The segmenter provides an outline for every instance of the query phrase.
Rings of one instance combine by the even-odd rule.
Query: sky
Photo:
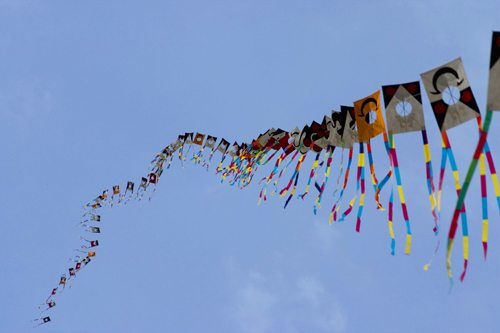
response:
[[[141,179],[155,154],[182,133],[196,131],[232,140],[249,141],[272,126],[291,130],[322,118],[332,110],[368,95],[384,85],[418,80],[421,73],[461,56],[478,105],[485,111],[491,31],[499,29],[499,1],[393,1],[259,1],[64,1],[0,0],[0,139],[2,143],[0,211],[1,226],[0,332],[33,332],[31,320],[39,316],[38,308],[68,268],[68,259],[80,244],[82,206],[110,186]],[[293,200],[284,211],[284,201],[274,197],[257,206],[259,187],[256,181],[243,190],[222,183],[214,171],[178,161],[163,175],[153,199],[103,210],[98,256],[57,299],[57,306],[48,313],[54,321],[35,329],[39,332],[247,332],[373,332],[496,331],[498,326],[500,239],[499,212],[489,186],[490,244],[487,262],[482,259],[480,198],[477,174],[466,201],[470,223],[470,268],[464,284],[456,281],[450,293],[442,245],[427,273],[421,268],[432,256],[438,238],[443,243],[456,199],[451,172],[447,174],[443,191],[442,234],[435,238],[426,191],[424,159],[419,133],[396,136],[401,171],[413,232],[412,254],[404,255],[404,225],[398,204],[395,209],[396,255],[391,257],[386,213],[377,212],[369,185],[361,233],[356,233],[353,215],[344,223],[327,224],[341,152],[335,151],[329,194],[317,216],[312,213],[312,200]],[[478,136],[475,121],[448,131],[463,177]],[[424,107],[435,171],[439,168],[440,138],[428,101],[424,95]],[[374,140],[375,167],[381,176],[388,168],[381,137]],[[498,137],[500,122],[494,117],[489,139],[496,164],[500,165]],[[461,265],[461,247],[458,241],[453,258],[456,277]],[[356,186],[352,178],[342,208]],[[383,191],[382,200],[386,203],[389,191]]]

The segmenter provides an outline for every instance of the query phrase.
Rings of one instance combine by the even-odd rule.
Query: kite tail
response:
[[[362,213],[363,213],[365,194],[365,167],[364,148],[364,144],[360,142],[360,149],[359,151],[361,164],[360,175],[360,184],[361,192],[358,209],[356,221],[356,232],[360,232],[361,222]]]
[[[284,207],[285,210],[286,208],[293,196],[296,190],[299,177],[300,172],[298,170],[295,176],[294,185],[291,191],[289,196],[286,201]]]
[[[243,184],[242,184],[241,188],[245,187],[250,184],[253,178],[259,167],[257,160],[260,154],[258,153],[257,152],[257,157],[249,162],[248,162],[244,175],[242,179]]]
[[[266,194],[267,192],[267,186],[276,173],[279,165],[280,165],[283,160],[287,155],[287,151],[285,150],[278,158],[273,169],[269,175],[265,177],[260,180],[259,184],[263,182],[264,180],[266,181],[261,189],[258,203],[260,204],[262,199],[267,200]],[[268,162],[271,159],[268,159],[264,164]],[[274,154],[271,155],[274,156]]]
[[[284,197],[287,193],[291,186],[296,176],[299,172],[303,162],[306,156],[306,154],[303,154],[299,159],[296,165],[295,170],[286,187],[281,190],[279,194],[280,194],[280,197]]]
[[[369,169],[370,171],[372,184],[375,192],[374,197],[377,207],[378,210],[382,210],[383,211],[384,209],[380,201],[380,195],[379,184],[378,180],[376,176],[374,164],[373,159],[371,143],[369,140],[367,143],[367,152],[369,164]]]
[[[499,182],[491,152],[487,140],[484,147],[484,151],[488,165],[490,172],[494,189],[494,191],[497,201],[497,205],[500,213],[500,187]]]
[[[156,192],[157,187],[157,183],[155,183],[153,187],[153,191],[150,194],[148,198],[148,201],[152,201],[151,200],[153,196]],[[158,177],[158,179],[157,182],[159,179]],[[118,203],[120,203],[119,201]]]
[[[332,196],[335,197],[335,196],[339,190],[340,184],[340,180],[341,180],[344,168],[344,149],[341,149],[340,155],[341,154],[339,169],[339,173],[336,179],[335,187],[333,191]]]
[[[229,185],[234,186],[237,182],[240,179],[243,167],[243,162],[240,156],[235,155],[233,158],[233,163],[231,167],[227,172],[227,175],[231,175],[232,177],[233,178],[228,181]]]
[[[396,182],[402,211],[406,227],[407,232],[406,233],[405,254],[410,254],[411,250],[411,242],[412,238],[411,227],[407,207],[401,178],[395,144],[392,134],[390,134],[389,137],[391,158],[396,178]]]
[[[266,162],[268,162],[263,160],[268,156],[269,152],[271,149],[270,147],[266,147],[259,156],[255,158],[256,162],[256,164],[261,165],[265,165]],[[272,155],[271,159],[271,161],[273,157],[274,159],[274,154],[270,154]],[[276,151],[273,153],[278,153],[278,151]],[[285,148],[284,150],[286,150]]]
[[[348,161],[345,173],[344,180],[338,199],[332,207],[329,219],[329,223],[331,224],[332,223],[332,219],[336,221],[337,221],[337,212],[340,208],[340,205],[338,205],[343,196],[345,190],[348,182],[350,170],[353,158],[353,150],[352,146],[349,150]],[[338,176],[340,177],[341,172]]]
[[[170,169],[174,156],[173,151],[168,158],[167,166],[166,168],[167,170]],[[213,150],[210,155],[210,156],[213,155]]]
[[[432,263],[432,262],[439,250],[441,242],[439,238],[437,239],[437,243],[433,254],[431,258],[428,262],[428,263],[423,266],[424,271],[428,271]]]
[[[488,162],[488,165],[493,184],[498,206],[500,210],[500,187],[498,184],[498,179],[496,173],[496,169],[493,160],[492,156],[487,140],[485,140],[484,147],[479,160],[480,177],[482,206],[482,237],[483,253],[485,261],[487,257],[488,245],[488,232],[489,226],[488,209],[487,192],[486,175],[486,171],[485,158]],[[481,137],[482,121],[481,117],[478,117],[477,120],[478,129]]]
[[[205,146],[202,146],[198,152],[194,154],[191,160],[196,164],[200,164],[202,161],[202,156],[205,149]]]
[[[435,201],[434,212],[433,216],[435,215],[438,221],[440,220],[441,198],[442,190],[448,157],[447,146],[444,139],[442,139],[441,146],[441,155],[440,170],[438,184],[438,189],[437,198],[430,198],[432,209],[432,202]],[[426,163],[426,167],[428,182],[428,189],[430,185],[430,188],[435,196],[435,190],[432,176],[433,174],[430,151],[426,131],[422,130],[422,135],[424,146],[424,151]],[[432,263],[440,248],[441,240],[437,237],[437,243],[432,256],[428,263],[423,266],[424,271],[428,271]],[[439,232],[439,224],[436,224],[434,230],[436,237]],[[449,270],[448,275],[449,273],[450,282],[452,282]],[[427,164],[427,160],[429,161]]]
[[[278,185],[279,181],[284,174],[286,170],[295,159],[297,156],[299,152],[297,151],[295,151],[295,152],[288,163],[285,165],[279,173],[273,184],[274,188],[272,192],[271,191],[271,195],[273,195],[276,193],[278,193]]]
[[[448,157],[447,148],[444,139],[442,139],[441,160],[440,167],[440,171],[438,185],[437,206],[438,219],[439,217],[440,219],[441,205],[441,200],[442,190],[444,179],[446,169],[446,165]]]
[[[462,202],[461,208],[459,212],[461,220],[462,229],[463,249],[463,270],[460,276],[460,280],[463,281],[465,277],[467,271],[468,263],[468,226],[466,212],[465,204]],[[454,178],[457,197],[460,197],[461,189],[459,173],[450,142],[445,131],[441,133],[444,143],[447,148],[447,152],[449,156],[450,164],[452,169],[452,173]],[[451,261],[449,268],[447,267],[449,277],[452,278],[451,265]]]
[[[429,200],[431,208],[431,212],[434,220],[434,226],[433,230],[436,236],[439,233],[438,216],[436,210],[437,205],[435,193],[435,189],[433,177],[433,170],[432,166],[431,155],[427,134],[424,128],[421,133],[422,133],[423,146],[425,162],[427,187],[429,196]]]
[[[184,143],[182,143],[181,147],[179,149],[178,153],[178,157],[181,163],[181,167],[183,167],[183,162],[185,159],[183,155],[184,145]]]
[[[216,172],[216,174],[220,173],[225,169],[222,166],[227,156],[227,155],[225,152],[222,157],[215,170]]]
[[[356,179],[356,193],[352,199],[349,202],[348,208],[344,211],[339,219],[339,223],[340,222],[344,221],[346,217],[350,214],[357,199],[357,196],[360,190],[360,182],[362,170],[362,168],[364,172],[364,154],[360,154],[363,149],[364,148],[359,148],[360,153],[358,155],[358,161]],[[362,143],[359,143],[360,147]]]
[[[221,176],[222,182],[226,180],[228,177],[228,176],[232,175],[235,170],[236,170],[237,164],[237,158],[236,156],[232,156],[232,158],[231,162],[227,166],[223,168],[223,171]],[[231,183],[231,181],[228,182]]]
[[[320,153],[318,152],[312,165],[308,180],[307,184],[306,185],[305,192],[299,196],[302,200],[309,192],[309,190],[312,179],[314,178],[316,169],[318,168],[319,162]]]
[[[290,154],[293,149],[291,149],[292,145],[293,144],[291,144],[286,147],[284,151],[278,158],[275,163],[275,165],[273,169],[269,175],[263,178],[259,181],[259,185],[260,184],[265,180],[266,181],[262,189],[263,189],[264,195],[267,191],[267,186],[277,172],[279,166],[286,157]],[[277,151],[270,155],[272,157],[268,158],[268,160],[262,163],[259,162],[259,165],[264,165],[268,163],[274,156],[277,152]],[[264,156],[260,159],[262,159],[266,156]]]
[[[353,208],[354,205],[357,199],[357,195],[356,195],[349,201],[348,206],[348,208],[344,211],[339,219],[339,222],[343,222],[348,215],[352,212]]]
[[[134,194],[133,191],[134,190],[129,190],[128,187],[125,191],[125,194],[126,198],[124,202],[124,206],[125,205],[132,199]],[[168,170],[168,166],[166,169]],[[128,194],[129,193],[131,194]]]
[[[488,216],[488,211],[487,190],[486,177],[485,154],[481,153],[480,157],[479,166],[480,179],[481,189],[482,216],[482,240],[484,259],[488,258],[487,257],[488,243],[488,229],[489,225]]]
[[[498,178],[491,151],[489,147],[488,141],[485,139],[483,151],[485,155],[488,165],[489,171],[490,169],[490,174],[492,181],[494,189],[494,191],[497,201],[497,205],[500,212],[500,187]],[[481,117],[477,118],[478,127],[481,137],[482,126],[483,128],[482,123]]]
[[[259,196],[258,203],[256,204],[260,205],[262,201],[262,198],[265,202],[267,200],[267,196],[266,194],[267,190],[266,188],[262,188],[259,194]]]
[[[147,184],[144,186],[141,184],[138,189],[136,195],[136,199],[137,201],[141,201],[144,196],[145,193],[147,189]]]
[[[391,246],[390,244],[391,250],[391,255],[395,256],[395,236],[393,226],[393,188],[391,188],[391,190],[388,207],[388,224],[389,234],[391,238]]]
[[[273,159],[275,155],[279,152],[279,150],[275,150],[267,159],[267,160],[263,162],[259,162],[260,165],[265,165]],[[290,148],[294,145],[290,144],[284,149],[284,152],[282,153],[282,157],[285,153],[287,155],[291,152]],[[275,147],[277,143],[276,143],[271,147],[266,147],[265,151],[266,153],[266,154],[270,151],[272,147]],[[262,159],[267,155],[265,155],[260,159]]]
[[[315,201],[313,210],[315,215],[317,214],[317,210],[321,207],[321,202],[324,191],[325,188],[328,182],[331,170],[331,166],[332,158],[335,148],[336,147],[329,147],[329,153],[324,177],[325,177],[323,182],[319,190],[319,193]]]
[[[188,147],[188,150],[187,150],[183,160],[186,161],[187,159],[187,157],[186,157],[189,153],[191,149],[192,145],[192,143],[190,143]]]
[[[209,154],[207,159],[203,164],[204,167],[206,167],[207,172],[211,164],[211,161],[216,150],[214,149],[216,148],[212,148]],[[173,155],[172,154],[172,158],[169,160],[167,168],[168,170],[170,167],[171,163],[173,159]]]
[[[390,145],[388,137],[386,132],[384,132],[383,135],[384,145],[386,152],[388,156],[390,167],[387,173],[383,179],[378,183],[376,191],[377,195],[380,195],[379,194],[392,176],[393,171],[392,168],[392,161],[390,151]],[[383,206],[382,209],[380,210],[383,210]]]

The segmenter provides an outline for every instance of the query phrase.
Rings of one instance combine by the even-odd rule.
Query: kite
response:
[[[359,202],[359,206],[356,221],[356,231],[360,232],[361,219],[364,207],[365,187],[365,168],[364,145],[366,141],[368,146],[370,140],[385,131],[385,124],[381,114],[380,99],[380,92],[378,91],[371,95],[355,102],[354,103],[354,111],[355,119],[358,131],[359,151],[358,167],[357,188],[360,188],[361,192]],[[371,146],[368,147],[370,172],[372,176],[372,181],[375,191],[377,191],[378,182],[376,178],[371,151]],[[382,209],[377,192],[375,194],[375,198],[377,205],[377,209]]]
[[[421,97],[420,83],[417,81],[400,84],[388,85],[382,87],[383,92],[390,144],[392,150],[394,146],[394,135],[417,131],[421,131],[423,146],[426,171],[426,179],[431,211],[434,221],[434,228],[433,230],[437,236],[438,230],[438,215],[436,211],[436,204],[435,189],[430,149],[428,141],[427,132],[425,126],[423,109]],[[389,218],[389,229],[392,241],[392,249],[394,249],[394,233],[392,227],[392,216],[393,194],[391,190]],[[394,154],[393,158],[395,163],[394,168],[396,172],[396,179],[400,179],[399,172],[399,168],[394,148]],[[407,219],[406,207],[402,202],[403,213]],[[404,193],[399,196],[404,198]]]
[[[338,197],[331,209],[329,221],[331,225],[333,220],[337,221],[337,214],[340,209],[339,203],[341,200],[348,183],[350,170],[353,158],[353,144],[358,141],[358,134],[356,129],[356,125],[354,113],[354,108],[349,106],[341,106],[340,114],[338,117],[341,122],[343,131],[342,135],[341,144],[341,148],[349,148],[347,168],[346,166],[343,184]],[[339,220],[343,221],[345,216],[351,211],[356,197],[349,201],[349,207]],[[339,178],[341,174],[343,170],[340,171]],[[336,193],[335,189],[334,193]],[[333,113],[332,118],[333,120]]]
[[[51,321],[51,319],[48,315],[47,317],[38,318],[32,321],[36,323],[34,327],[38,327],[39,326],[47,323]]]
[[[380,200],[380,193],[391,177],[394,171],[396,177],[396,181],[406,228],[405,254],[409,254],[411,250],[411,227],[402,184],[394,141],[392,137],[387,135],[386,128],[382,113],[382,109],[380,99],[380,91],[377,91],[371,95],[354,103],[355,107],[356,124],[358,125],[358,134],[360,149],[360,158],[362,159],[360,164],[361,180],[361,195],[356,227],[356,230],[359,231],[364,200],[364,169],[363,142],[367,141],[367,152],[372,183],[375,193],[375,200],[377,205],[377,209],[384,210]],[[385,177],[379,182],[376,176],[371,144],[369,140],[383,133],[384,146],[388,157],[390,168]],[[391,254],[395,254],[395,240],[392,225],[392,211],[388,222],[391,239]]]
[[[478,128],[480,132],[482,127],[480,113],[465,72],[462,60],[458,58],[450,62],[427,72],[421,75],[439,128],[442,136],[442,154],[437,203],[437,212],[440,213],[441,203],[441,193],[446,164],[449,158],[458,199],[462,190],[458,169],[446,130],[460,125],[475,118],[477,119]],[[459,213],[461,219],[463,251],[463,270],[459,279],[464,280],[467,271],[469,251],[468,225],[465,204],[462,204]],[[487,230],[488,226],[487,213],[486,183],[481,181],[483,217],[483,230],[482,237],[483,249],[485,257],[487,253]],[[447,269],[449,278],[452,278],[451,263],[448,259]],[[479,159],[484,158],[484,148],[479,155]],[[449,235],[449,239],[454,239],[454,231]],[[449,240],[447,248],[451,249]],[[450,249],[448,254],[451,255]]]
[[[464,280],[467,271],[469,256],[469,237],[465,204],[465,197],[476,168],[479,163],[482,213],[481,241],[485,260],[488,246],[487,168],[489,170],[498,206],[500,212],[500,187],[492,154],[487,138],[494,110],[500,111],[500,32],[493,32],[486,117],[483,121],[460,57],[420,75],[441,135],[441,165],[438,184],[436,188],[419,81],[387,85],[367,96],[352,102],[352,106],[340,105],[340,111],[333,111],[318,121],[288,130],[270,127],[249,142],[233,141],[199,132],[189,132],[179,135],[153,157],[146,172],[137,182],[131,181],[106,188],[96,197],[83,206],[84,211],[81,220],[77,225],[82,231],[79,244],[49,295],[39,307],[40,312],[33,321],[37,327],[53,320],[41,313],[53,311],[58,297],[65,291],[66,285],[74,282],[82,269],[91,263],[99,250],[103,231],[103,208],[125,205],[132,201],[140,202],[145,196],[151,199],[160,183],[165,170],[169,170],[177,158],[182,166],[187,160],[208,170],[218,155],[220,159],[212,167],[222,181],[243,190],[256,178],[259,186],[258,204],[268,199],[269,194],[284,198],[284,209],[296,200],[305,201],[313,195],[313,213],[317,214],[323,202],[329,198],[333,200],[328,223],[347,221],[358,200],[355,230],[360,233],[366,192],[365,179],[365,153],[368,158],[369,171],[374,192],[373,201],[377,210],[384,211],[382,191],[392,178],[387,205],[387,226],[389,231],[391,255],[395,254],[396,235],[394,231],[394,201],[396,188],[406,229],[404,254],[410,254],[412,241],[408,204],[405,199],[399,161],[396,150],[395,136],[415,132],[421,132],[426,178],[426,186],[433,223],[433,231],[436,236],[440,231],[441,194],[447,162],[450,164],[457,194],[457,201],[449,229],[446,256],[447,275],[452,283],[451,255],[459,217],[461,218],[463,253],[463,269],[459,280]],[[447,131],[473,119],[477,121],[479,137],[465,180],[461,185],[457,165]],[[382,136],[389,169],[382,179],[377,178],[372,146],[377,136]],[[358,151],[354,196],[346,203],[346,207],[342,212],[341,207],[348,184],[356,151]],[[302,192],[299,179],[308,154],[314,157]],[[271,172],[257,178],[259,169],[269,163]],[[332,172],[338,172],[333,189],[328,186]],[[288,174],[292,175],[280,189],[280,181]],[[337,169],[333,163],[336,158],[339,162]],[[434,256],[440,246],[438,241]],[[423,267],[429,269],[430,262]]]
[[[491,49],[487,104],[486,116],[483,125],[479,120],[478,124],[480,136],[476,147],[464,181],[459,194],[449,229],[447,245],[446,264],[449,278],[451,279],[452,275],[451,266],[451,257],[454,239],[458,223],[458,218],[465,209],[464,201],[473,176],[477,167],[478,162],[486,149],[489,153],[489,148],[487,142],[487,138],[493,115],[493,111],[500,111],[500,94],[499,90],[500,76],[500,64],[499,60],[500,56],[500,32],[493,32]],[[500,188],[494,167],[491,160],[489,164],[498,205],[500,210],[500,203],[499,199]],[[487,224],[484,220],[485,215],[483,202],[483,231],[482,238],[483,246],[486,256],[487,246]],[[482,194],[484,199],[486,193],[484,188]]]

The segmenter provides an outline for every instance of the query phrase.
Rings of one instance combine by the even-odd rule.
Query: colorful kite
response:
[[[434,231],[437,235],[438,229],[438,216],[436,212],[436,204],[431,157],[427,134],[425,127],[424,116],[419,81],[407,83],[383,86],[382,88],[385,104],[388,127],[390,147],[390,152],[393,162],[399,196],[401,200],[402,211],[409,231],[409,221],[401,180],[395,147],[394,134],[398,134],[407,133],[415,131],[421,131],[422,136],[427,180],[427,186],[431,208],[431,212],[434,219]],[[392,227],[392,211],[389,214],[389,229],[393,244],[392,248],[394,249],[394,233]],[[393,199],[393,193],[391,190],[390,208],[392,209]],[[412,234],[408,232],[408,237]]]
[[[323,119],[290,131],[270,128],[247,143],[230,142],[226,139],[200,133],[191,132],[180,135],[154,157],[147,172],[138,183],[129,180],[125,186],[115,185],[107,189],[84,206],[84,213],[79,224],[83,233],[79,244],[55,287],[51,289],[50,295],[39,307],[39,314],[33,322],[37,326],[50,322],[52,318],[43,314],[56,308],[56,299],[76,278],[81,270],[92,262],[100,245],[100,236],[104,230],[102,208],[125,205],[131,201],[141,201],[145,195],[151,200],[165,170],[169,170],[176,158],[182,163],[189,161],[208,170],[215,155],[221,155],[214,169],[222,181],[242,189],[250,184],[261,167],[269,163],[272,167],[270,173],[259,180],[260,189],[258,203],[266,201],[269,195],[277,194],[285,199],[284,208],[291,203],[300,186],[299,177],[308,154],[313,154],[313,160],[304,189],[296,197],[304,201],[314,194],[313,211],[315,215],[326,197],[334,198],[328,221],[346,221],[359,197],[355,227],[356,232],[360,232],[366,192],[365,183],[365,147],[368,158],[375,207],[381,211],[386,210],[382,204],[382,189],[394,179],[406,228],[405,255],[411,252],[412,235],[407,204],[405,199],[399,162],[395,146],[395,136],[417,131],[421,132],[426,172],[426,182],[434,233],[438,234],[440,224],[441,194],[447,161],[451,167],[458,199],[449,230],[446,263],[448,275],[452,280],[451,253],[460,215],[463,241],[463,271],[459,279],[464,280],[468,264],[468,229],[465,205],[465,196],[476,167],[480,164],[480,179],[482,210],[482,233],[481,238],[485,259],[488,246],[488,223],[486,168],[488,167],[500,211],[500,187],[487,137],[492,117],[492,110],[500,110],[500,32],[494,32],[492,45],[486,118],[484,124],[460,58],[421,74],[422,80],[441,134],[442,153],[439,180],[436,193],[429,143],[425,124],[420,85],[418,81],[382,86],[386,118],[385,122],[380,90],[354,102],[352,106],[340,106],[340,112],[334,111]],[[461,187],[458,170],[447,131],[476,118],[480,136],[466,177]],[[389,169],[381,180],[377,178],[371,143],[381,134],[383,139]],[[356,149],[358,151],[355,194],[339,218],[340,207],[349,182],[350,171]],[[391,187],[387,207],[388,228],[391,241],[391,254],[395,254],[394,209],[394,185]],[[331,171],[338,173],[333,189],[328,188]],[[279,183],[288,171],[292,175],[280,190]],[[340,154],[338,169],[332,167],[333,159]],[[344,157],[347,153],[347,162],[344,168]]]
[[[451,257],[454,239],[458,223],[458,218],[465,210],[465,198],[473,176],[477,167],[478,162],[481,158],[481,155],[487,151],[489,156],[490,151],[487,142],[487,138],[494,110],[500,111],[500,60],[500,32],[493,32],[492,39],[488,88],[487,107],[485,120],[483,124],[479,121],[478,124],[480,136],[459,195],[457,201],[450,226],[447,245],[446,264],[449,278],[452,279],[451,262]],[[500,210],[500,202],[499,200],[500,188],[492,158],[489,167],[492,177],[499,208]],[[483,228],[482,241],[486,257],[487,245],[487,229],[488,223],[484,219],[487,215],[483,204]],[[485,186],[482,192],[483,202],[486,196]],[[467,248],[464,243],[464,255]]]

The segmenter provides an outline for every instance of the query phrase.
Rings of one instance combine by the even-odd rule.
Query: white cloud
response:
[[[240,332],[262,333],[267,332],[302,332],[306,331],[315,332],[345,332],[347,325],[347,319],[346,315],[337,302],[335,297],[317,278],[310,276],[293,277],[288,275],[286,279],[280,274],[264,274],[253,271],[248,273],[241,289],[236,293],[237,297],[234,306],[234,317]]]
[[[340,306],[336,301],[334,296],[330,293],[329,294],[323,284],[317,279],[310,276],[298,278],[297,283],[296,283],[300,299],[304,301],[300,305],[303,309],[301,312],[308,315],[304,320],[306,327],[313,327],[315,331],[338,332],[342,332],[345,330],[347,322],[346,317]]]
[[[325,291],[321,283],[317,280],[311,277],[303,277],[298,279],[297,283],[298,293],[303,299],[308,301],[316,306],[319,304],[320,298],[324,295]]]
[[[236,307],[236,317],[243,332],[258,333],[271,332],[273,325],[273,318],[271,314],[272,308],[277,302],[276,296],[269,292],[253,284],[249,284],[240,291],[238,297],[238,303]]]
[[[30,79],[18,80],[14,82],[9,82],[0,92],[0,116],[8,121],[13,121],[18,124],[28,125],[39,116],[45,115],[51,112],[54,108],[54,99],[53,94],[49,88],[38,79],[34,78]]]

